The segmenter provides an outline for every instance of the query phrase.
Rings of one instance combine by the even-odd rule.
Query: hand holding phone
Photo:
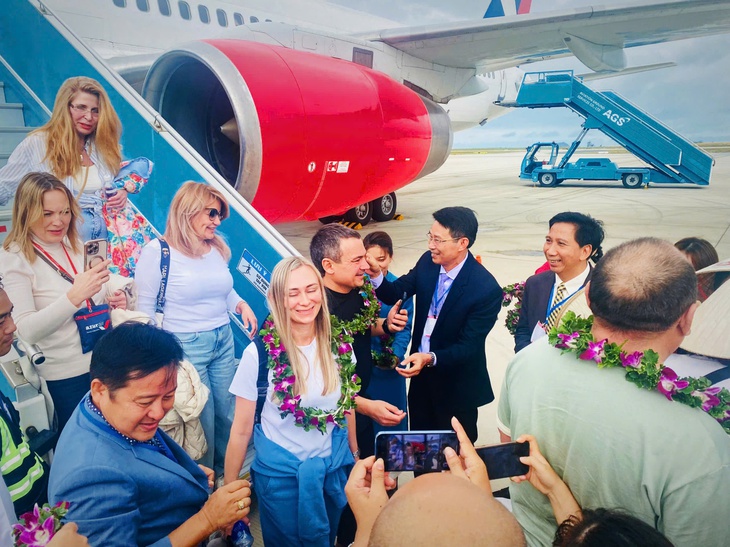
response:
[[[485,463],[490,480],[518,476],[526,475],[530,470],[529,466],[521,462],[520,458],[529,455],[530,448],[529,443],[524,443],[512,442],[501,444],[476,448],[476,452]]]
[[[101,263],[107,259],[108,243],[106,239],[95,239],[84,242],[84,271],[87,271]]]

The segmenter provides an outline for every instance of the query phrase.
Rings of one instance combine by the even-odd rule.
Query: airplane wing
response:
[[[383,42],[423,60],[453,67],[467,68],[476,67],[480,73],[543,60],[573,55],[590,68],[597,71],[615,71],[625,68],[624,48],[730,32],[730,3],[726,0],[664,0],[640,3],[636,5],[586,7],[553,12],[485,19],[477,22],[465,22],[383,30],[357,36],[364,39]]]

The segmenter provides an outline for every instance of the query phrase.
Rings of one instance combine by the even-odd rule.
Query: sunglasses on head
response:
[[[222,212],[215,208],[207,208],[205,209],[209,212],[208,215],[210,219],[211,220],[215,220],[213,219],[219,218],[223,221]]]

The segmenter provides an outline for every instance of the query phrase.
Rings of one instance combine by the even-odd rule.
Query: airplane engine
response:
[[[354,63],[276,46],[241,40],[213,40],[193,43],[162,54],[150,68],[142,90],[144,98],[271,223],[316,218],[337,214],[359,204],[383,196],[441,167],[451,150],[452,135],[448,117],[442,108],[383,74]]]

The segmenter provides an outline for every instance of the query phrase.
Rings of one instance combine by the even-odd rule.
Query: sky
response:
[[[709,142],[730,141],[730,112],[727,89],[730,82],[730,34],[627,49],[627,66],[636,66],[671,61],[678,65],[666,69],[600,80],[588,83],[595,90],[612,89],[674,130],[693,140]],[[578,135],[583,119],[566,108],[549,109],[517,109],[483,126],[455,133],[454,148],[525,147],[537,141],[571,142]],[[329,0],[335,3],[362,10],[410,25],[418,25],[481,18],[486,10],[489,0],[348,0]],[[532,0],[532,13],[596,5],[625,5],[627,0]],[[571,69],[579,73],[590,72],[573,57],[522,66],[526,70],[556,70]],[[584,140],[598,145],[611,144],[610,139],[593,130]]]

